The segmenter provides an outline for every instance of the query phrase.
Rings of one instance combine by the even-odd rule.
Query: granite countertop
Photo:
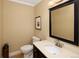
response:
[[[43,53],[46,57],[51,58],[79,58],[79,55],[65,48],[64,47],[60,48],[54,45],[53,42],[52,42],[48,40],[44,40],[42,41],[34,42],[33,44]],[[56,54],[52,54],[54,53],[49,52],[45,49],[45,45],[46,47],[47,45],[51,46],[55,46],[55,47],[59,48],[59,52]],[[50,48],[50,50],[51,50],[51,49]],[[52,51],[53,51],[53,50],[52,49]],[[55,51],[54,50],[54,52],[55,52]]]

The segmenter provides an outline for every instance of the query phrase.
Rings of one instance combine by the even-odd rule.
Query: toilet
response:
[[[27,44],[29,45],[25,45],[20,48],[20,49],[24,55],[24,58],[33,58],[33,45],[31,44]],[[40,41],[40,38],[39,38],[35,36],[33,36],[32,39],[32,43],[35,42]]]

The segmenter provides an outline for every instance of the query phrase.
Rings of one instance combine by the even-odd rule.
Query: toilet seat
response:
[[[21,51],[26,54],[27,54],[33,50],[33,45],[23,45],[25,46],[21,47]]]

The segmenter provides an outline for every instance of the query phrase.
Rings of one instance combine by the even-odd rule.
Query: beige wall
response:
[[[35,30],[35,35],[39,37],[44,40],[49,36],[48,32],[49,34],[49,27],[48,29],[49,24],[49,20],[47,19],[49,19],[48,15],[49,17],[48,6],[48,1],[46,0],[42,0],[42,2],[38,4],[35,8],[35,13],[36,17],[39,16],[41,16],[42,28],[41,32],[40,30]]]
[[[51,39],[51,40],[55,40],[49,37],[49,12],[48,9],[50,9],[48,8],[48,1],[47,0],[43,0],[42,2],[35,7],[35,10],[36,11],[35,14],[36,16],[41,16],[42,18],[41,20],[42,20],[42,30],[40,31],[39,30],[35,30],[35,35],[39,37],[43,40],[43,39]],[[66,46],[68,49],[72,50],[73,52],[75,52],[79,54],[79,47],[73,45],[72,44],[68,44],[68,43],[63,42],[64,46]],[[50,7],[50,6],[49,6]],[[56,39],[55,39],[56,40]]]
[[[8,0],[4,0],[3,7],[4,11],[3,9],[3,35],[4,43],[8,43],[10,47],[10,52],[20,49],[20,47],[24,45],[25,44],[29,44],[31,41],[32,36],[34,35],[34,8],[29,6],[23,5],[17,3],[9,2]]]
[[[1,54],[2,42],[2,0],[0,0],[0,56],[1,58]]]

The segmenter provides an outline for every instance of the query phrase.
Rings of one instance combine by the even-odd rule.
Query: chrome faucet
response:
[[[61,48],[64,46],[62,45],[64,44],[60,43],[60,40],[56,40],[55,43],[55,45]]]

